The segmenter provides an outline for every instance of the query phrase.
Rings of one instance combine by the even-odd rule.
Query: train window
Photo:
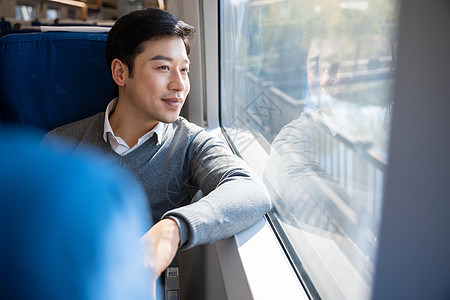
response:
[[[370,298],[381,213],[383,185],[387,160],[392,107],[393,73],[395,68],[396,38],[398,15],[398,2],[390,0],[313,0],[221,0],[220,5],[220,78],[221,126],[237,151],[244,151],[250,144],[258,143],[266,154],[260,162],[263,178],[272,197],[274,208],[269,216],[302,282],[312,298],[337,299],[365,299]]]
[[[47,9],[46,14],[46,19],[49,20],[54,20],[58,18],[59,18],[59,11],[56,9]]]
[[[27,21],[33,20],[36,16],[36,11],[35,7],[31,6],[23,5],[16,5],[16,18],[19,19]]]

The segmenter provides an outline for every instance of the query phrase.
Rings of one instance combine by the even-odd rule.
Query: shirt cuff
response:
[[[164,218],[169,218],[175,221],[177,224],[179,228],[180,236],[180,241],[179,248],[181,248],[187,242],[189,234],[189,229],[187,223],[181,218],[174,216],[170,215],[168,216],[164,216]]]

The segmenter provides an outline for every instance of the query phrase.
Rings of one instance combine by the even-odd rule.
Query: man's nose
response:
[[[183,91],[186,89],[187,85],[186,80],[183,76],[179,70],[172,72],[169,84],[169,90],[182,91]]]

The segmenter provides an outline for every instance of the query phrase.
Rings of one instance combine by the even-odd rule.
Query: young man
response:
[[[44,139],[48,144],[55,136],[69,138],[73,143],[73,151],[82,151],[87,146],[94,146],[119,164],[131,170],[143,185],[150,203],[155,224],[142,238],[150,244],[151,253],[147,254],[147,264],[159,274],[170,264],[178,248],[186,249],[201,244],[206,244],[231,236],[253,224],[270,209],[271,204],[264,186],[255,177],[242,160],[231,153],[227,146],[207,133],[201,128],[178,116],[190,89],[188,56],[190,41],[195,29],[166,12],[156,9],[149,9],[130,13],[118,20],[108,35],[106,55],[118,95],[107,107],[106,112],[53,130]],[[194,195],[200,189],[204,196],[196,202],[191,203]]]

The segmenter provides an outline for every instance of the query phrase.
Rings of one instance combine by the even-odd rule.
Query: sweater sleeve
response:
[[[221,239],[229,237],[243,230],[257,222],[266,213],[271,209],[271,203],[266,189],[263,184],[241,158],[233,154],[223,142],[203,131],[193,139],[188,151],[189,170],[192,183],[200,187],[204,197],[191,204],[168,211],[163,217],[173,216],[183,219],[188,226],[189,232],[187,242],[180,248],[185,249],[202,244],[209,244]]]

